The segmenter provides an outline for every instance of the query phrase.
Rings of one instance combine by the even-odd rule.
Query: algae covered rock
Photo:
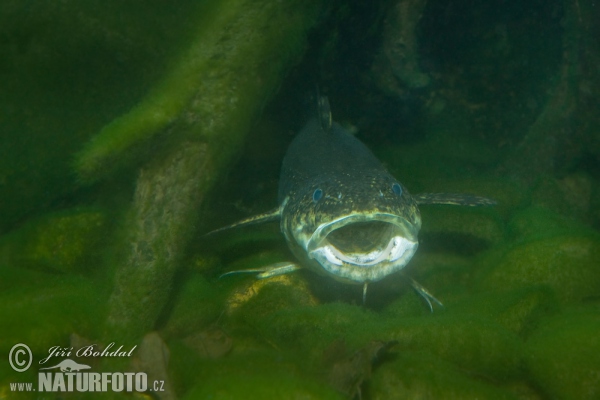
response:
[[[252,280],[236,286],[231,292],[226,302],[226,311],[233,316],[242,320],[251,321],[260,320],[264,318],[268,318],[279,311],[285,313],[292,309],[314,306],[317,302],[310,290],[305,280],[299,274],[291,274],[287,275],[283,275],[263,280]]]
[[[515,242],[519,241],[537,239],[559,235],[578,233],[589,233],[593,232],[589,228],[581,226],[578,222],[574,220],[561,215],[546,208],[537,206],[532,206],[514,213],[508,224],[509,235]]]
[[[600,290],[600,270],[597,265],[600,258],[600,240],[594,235],[584,235],[580,234],[571,236],[564,235],[525,242],[510,247],[489,270],[484,273],[484,277],[478,284],[478,290],[516,289],[531,285],[546,285],[552,288],[560,300],[564,302],[578,301],[598,294]]]
[[[467,371],[493,376],[498,380],[504,380],[518,376],[522,355],[522,343],[516,335],[495,322],[480,316],[455,316],[445,315],[428,318],[410,318],[395,320],[388,320],[386,324],[371,334],[386,340],[394,340],[399,343],[394,348],[398,350],[427,351],[446,361],[450,362]]]
[[[397,353],[395,359],[381,364],[375,371],[368,390],[369,398],[376,400],[413,399],[446,399],[450,400],[477,399],[518,399],[510,392],[497,387],[474,374],[466,374],[458,368],[433,356],[427,352],[401,352]]]
[[[105,317],[107,293],[105,287],[97,282],[71,275],[54,275],[27,271],[1,266],[0,271],[1,292],[0,297],[0,319],[3,323],[3,333],[0,339],[0,352],[6,354],[15,343],[26,343],[31,349],[34,355],[47,355],[49,347],[69,343],[69,335],[76,332],[89,337],[93,337],[98,334],[97,327],[101,326]]]
[[[493,208],[480,208],[453,206],[422,206],[421,211],[423,222],[421,235],[438,238],[450,243],[455,251],[460,254],[477,252],[486,248],[491,244],[499,242],[504,235],[502,222]]]
[[[597,305],[572,309],[546,320],[541,323],[539,327],[527,340],[526,361],[527,369],[534,383],[545,393],[553,399],[574,399],[583,400],[600,398],[600,307]]]
[[[197,384],[185,394],[184,399],[242,399],[246,398],[267,399],[342,399],[345,398],[320,379],[318,374],[307,372],[298,366],[297,360],[289,359],[276,351],[262,352],[230,357],[226,359],[206,362],[197,364],[195,371],[197,375]]]
[[[221,292],[223,286],[208,282],[203,276],[195,275],[182,277],[183,281],[176,292],[172,301],[173,304],[168,315],[168,319],[162,329],[162,333],[167,337],[181,337],[191,333],[196,332],[204,328],[217,319],[222,311],[223,296]]]
[[[263,335],[279,345],[284,346],[290,350],[304,355],[308,359],[317,360],[322,356],[322,352],[337,340],[347,340],[352,347],[359,347],[378,337],[371,336],[372,332],[379,328],[373,313],[360,307],[342,303],[330,303],[317,306],[303,306],[279,310],[264,317],[256,322]]]
[[[530,207],[515,214],[508,224],[511,242],[491,249],[478,260],[481,266],[473,281],[475,290],[486,291],[509,290],[541,285],[545,285],[553,290],[561,302],[573,302],[597,295],[600,291],[600,271],[597,267],[597,263],[600,258],[600,234],[572,220],[540,207]]]
[[[98,249],[105,241],[108,225],[106,213],[102,210],[96,209],[78,209],[69,211],[45,215],[37,219],[30,221],[18,230],[0,239],[0,258],[4,263],[18,267],[41,270],[46,269],[58,272],[82,272],[99,262]]]
[[[372,341],[397,342],[394,351],[427,351],[464,369],[493,376],[498,380],[504,380],[516,376],[519,372],[522,355],[522,344],[517,335],[492,320],[476,315],[439,315],[419,317],[394,317],[388,313],[380,315],[356,306],[339,303],[333,303],[317,306],[282,309],[271,314],[252,320],[254,325],[260,329],[261,335],[279,347],[301,354],[308,360],[316,361],[333,342],[343,340],[353,349],[362,348]]]
[[[527,333],[541,317],[553,314],[560,308],[554,293],[549,287],[541,286],[530,286],[520,289],[489,291],[466,296],[456,302],[448,304],[448,313],[452,315],[485,315],[512,332],[522,335]]]
[[[563,215],[579,217],[578,218],[583,220],[589,211],[591,200],[593,183],[590,177],[583,174],[577,175],[569,175],[561,179],[557,179],[550,176],[542,176],[532,189],[532,201],[539,206],[545,207]]]

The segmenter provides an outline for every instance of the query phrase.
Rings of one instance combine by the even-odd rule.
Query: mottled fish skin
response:
[[[405,220],[406,229],[413,240],[417,242],[417,234],[421,226],[421,219],[417,203],[409,193],[383,166],[367,147],[334,121],[329,131],[325,131],[318,119],[312,119],[296,137],[289,147],[283,162],[280,179],[279,200],[282,205],[281,228],[294,254],[302,261],[303,265],[321,273],[327,272],[318,262],[308,254],[305,244],[318,227],[349,215],[364,215],[367,219],[376,214],[385,214],[400,220]],[[360,283],[379,280],[394,271],[379,271],[372,267],[361,267],[356,275],[346,276],[342,273],[329,273],[334,278],[343,282]],[[316,201],[314,197],[317,190],[322,190],[321,198]],[[397,185],[395,193],[393,185]]]

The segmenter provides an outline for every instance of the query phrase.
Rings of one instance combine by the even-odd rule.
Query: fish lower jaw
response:
[[[341,251],[331,244],[326,242],[321,246],[309,253],[309,257],[317,261],[324,270],[335,277],[341,280],[359,283],[379,281],[386,276],[403,268],[407,265],[417,249],[418,243],[409,240],[401,236],[393,236],[384,249],[361,253],[347,253]]]

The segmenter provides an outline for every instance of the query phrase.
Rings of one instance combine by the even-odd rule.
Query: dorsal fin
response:
[[[327,97],[318,95],[317,101],[317,105],[318,117],[322,128],[325,132],[329,132],[331,128],[332,124],[332,118],[330,106],[329,101]]]
[[[282,206],[267,212],[244,219],[235,223],[212,231],[206,234],[205,236],[210,235],[226,230],[237,227],[246,225],[257,224],[267,222],[274,221],[280,218],[281,214]]]

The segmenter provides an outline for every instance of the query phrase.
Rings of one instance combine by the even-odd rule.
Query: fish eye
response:
[[[401,196],[403,191],[402,190],[401,186],[397,183],[394,183],[392,186],[392,190],[396,195]]]
[[[313,200],[315,203],[319,201],[322,197],[323,195],[323,191],[320,189],[316,189],[313,193]]]

